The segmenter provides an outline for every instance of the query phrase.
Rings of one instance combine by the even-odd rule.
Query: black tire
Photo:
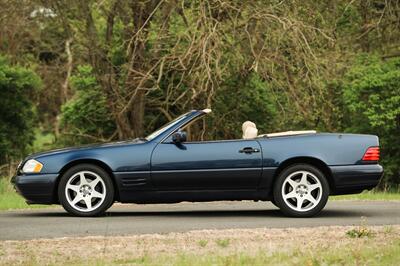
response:
[[[317,168],[311,165],[305,164],[296,164],[290,166],[286,168],[280,173],[275,182],[274,187],[273,193],[274,199],[275,204],[279,207],[281,212],[286,215],[292,217],[311,217],[317,215],[325,206],[327,202],[330,192],[329,191],[329,185],[327,180],[324,174]],[[302,211],[298,211],[289,206],[290,203],[286,203],[283,197],[282,187],[285,181],[290,175],[294,174],[300,171],[305,171],[310,173],[319,180],[322,190],[320,193],[320,201],[316,204],[310,204],[312,202],[304,201],[311,206],[311,210]]]
[[[75,216],[89,217],[98,216],[104,214],[107,209],[111,207],[114,202],[114,188],[113,183],[108,173],[102,168],[92,164],[79,164],[68,169],[62,176],[59,183],[58,188],[58,195],[59,201],[65,210],[69,213]],[[103,202],[92,211],[82,211],[78,210],[71,205],[68,200],[65,189],[68,182],[70,178],[82,171],[87,171],[92,172],[96,174],[101,178],[104,183],[105,187],[105,191],[104,192],[105,196]]]

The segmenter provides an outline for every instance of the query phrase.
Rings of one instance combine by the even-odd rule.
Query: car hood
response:
[[[140,144],[146,142],[146,140],[137,138],[137,139],[122,141],[111,142],[103,143],[90,144],[86,145],[71,147],[62,148],[36,153],[33,154],[28,156],[25,160],[25,161],[29,159],[42,157],[52,155],[74,151],[81,150],[87,150],[103,148],[121,146],[125,145]]]

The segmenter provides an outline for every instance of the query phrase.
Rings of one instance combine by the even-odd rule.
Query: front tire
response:
[[[59,201],[66,211],[76,216],[84,216],[86,217],[102,215],[114,202],[114,187],[111,179],[107,172],[95,165],[89,164],[80,164],[68,169],[61,178],[58,188],[58,193]]]
[[[326,204],[329,196],[329,185],[325,176],[320,170],[313,166],[306,164],[297,164],[288,167],[281,172],[276,181],[274,187],[274,200],[276,204],[285,215],[295,217],[309,217],[317,215],[322,210]]]

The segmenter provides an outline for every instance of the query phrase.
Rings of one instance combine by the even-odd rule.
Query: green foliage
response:
[[[201,239],[203,240],[199,240],[198,243],[199,246],[204,248],[205,247],[207,246],[208,242],[207,240]]]
[[[15,8],[15,1],[3,1],[0,10],[0,53],[7,55],[13,63],[32,66],[44,82],[41,90],[30,90],[21,83],[31,80],[30,75],[19,75],[18,86],[8,84],[8,90],[2,89],[0,110],[9,114],[0,117],[0,163],[26,155],[32,139],[34,108],[38,114],[36,141],[32,150],[46,149],[52,147],[52,134],[57,141],[56,146],[70,145],[114,139],[124,139],[145,136],[174,117],[192,109],[212,108],[214,112],[201,123],[207,129],[200,135],[206,139],[232,139],[241,137],[241,124],[248,119],[257,123],[260,134],[284,130],[316,129],[317,131],[367,133],[380,135],[386,184],[400,184],[399,123],[399,60],[380,60],[398,56],[399,39],[398,28],[399,9],[396,1],[285,1],[278,3],[258,0],[252,1],[99,1],[32,1],[26,2],[21,8]],[[53,11],[56,17],[42,12],[42,7]],[[17,94],[7,95],[13,90],[19,90]],[[67,81],[69,70],[74,75]],[[35,109],[30,101],[35,98]],[[193,134],[204,131],[192,130]]]
[[[99,141],[109,136],[114,132],[115,128],[111,115],[107,107],[107,102],[105,97],[92,72],[92,68],[89,66],[79,66],[76,74],[71,77],[71,83],[76,92],[75,96],[62,107],[62,113],[61,124],[64,128],[67,135],[65,139],[68,142],[76,143],[89,142],[93,142],[93,136],[98,136]]]
[[[8,178],[0,177],[0,210],[21,209],[39,208],[48,207],[52,205],[28,205],[23,197],[16,193],[15,190],[10,183]]]
[[[381,192],[383,191],[379,189],[375,189],[370,191],[365,191],[359,194],[340,195],[336,196],[330,196],[329,200],[353,200],[372,201],[376,200],[381,201],[389,201],[400,200],[400,189],[396,189],[398,190],[392,189],[386,192]]]
[[[42,128],[38,127],[39,128],[35,128],[35,137],[31,147],[32,152],[39,152],[45,150],[49,150],[56,147],[54,147],[55,137],[53,133],[54,132],[50,132],[46,131]]]
[[[345,36],[352,32],[356,31],[360,26],[361,22],[361,16],[356,7],[350,5],[346,4],[339,7],[341,15],[338,19],[337,24],[338,32],[343,35]]]
[[[256,124],[260,134],[270,132],[277,128],[276,124],[277,118],[277,105],[274,99],[276,96],[271,89],[269,84],[265,81],[256,73],[253,72],[244,77],[236,76],[230,77],[217,93],[215,100],[212,116],[209,127],[213,130],[216,138],[224,139],[235,138],[241,138],[242,133],[241,126],[244,121],[251,120]],[[223,127],[219,126],[223,123]]]
[[[221,247],[225,248],[228,247],[230,243],[230,239],[218,239],[214,242],[220,247]]]
[[[384,61],[375,56],[361,56],[345,77],[343,94],[345,103],[348,109],[348,123],[347,130],[351,132],[368,133],[379,135],[382,149],[382,162],[385,168],[385,181],[391,184],[400,182],[400,81],[400,59]]]
[[[352,238],[356,238],[371,237],[373,235],[372,231],[365,227],[360,227],[358,228],[352,229],[347,231],[346,234],[348,237]]]
[[[34,139],[34,124],[36,116],[35,110],[33,104],[33,96],[41,86],[40,78],[31,70],[20,66],[12,66],[5,57],[0,57],[0,163],[4,163],[8,159],[12,157],[19,157],[25,154],[27,149]]]

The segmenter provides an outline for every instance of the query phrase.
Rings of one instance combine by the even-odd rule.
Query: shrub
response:
[[[62,106],[61,124],[66,135],[63,141],[74,143],[94,142],[96,139],[100,140],[108,137],[115,131],[115,126],[108,108],[105,95],[92,72],[92,68],[89,66],[79,66],[76,74],[71,77],[71,83],[72,87],[76,92],[74,97]]]
[[[21,157],[27,152],[27,148],[31,145],[34,139],[34,132],[36,115],[33,98],[35,91],[39,89],[41,85],[41,80],[33,71],[27,68],[15,65],[11,65],[5,57],[0,56],[0,164],[8,162],[12,157]]]
[[[375,134],[379,136],[382,149],[382,163],[385,168],[385,173],[384,182],[390,184],[400,184],[400,140],[399,136],[400,128],[400,59],[390,60],[384,61],[377,57],[373,56],[363,56],[358,59],[356,63],[346,75],[344,85],[344,99],[347,109],[347,131],[354,132]]]
[[[363,226],[361,226],[361,227],[349,230],[346,233],[347,236],[351,238],[356,238],[371,237],[373,235],[372,231],[367,228]]]

